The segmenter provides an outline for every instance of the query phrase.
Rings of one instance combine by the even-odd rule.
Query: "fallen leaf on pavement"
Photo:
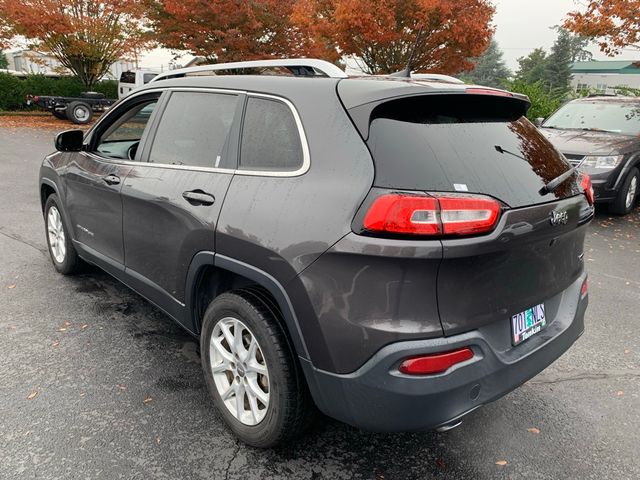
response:
[[[69,327],[71,324],[71,322],[67,321],[66,321],[62,324],[66,327]]]
[[[617,391],[616,394],[618,396],[623,396],[624,394],[624,392],[622,391]]]
[[[632,351],[629,349],[625,349],[624,352],[624,354],[628,354]]]
[[[35,391],[35,390],[31,392],[27,397],[28,400],[32,400],[34,398],[38,395],[38,391]]]
[[[541,431],[537,428],[533,427],[532,428],[528,428],[527,431],[534,434],[539,434],[540,432]]]
[[[152,397],[147,397],[143,400],[143,404],[147,404],[153,401]]]
[[[59,327],[57,331],[62,332],[64,332],[68,329],[64,327]]]
[[[56,347],[58,346],[60,342],[58,341],[56,341],[52,343],[52,347]]]
[[[83,324],[79,327],[82,329],[84,329],[88,327],[88,324]]]
[[[507,461],[505,460],[499,460],[495,462],[496,465],[503,466],[507,465]]]
[[[16,286],[16,284],[12,284],[7,287],[9,289],[14,289]]]
[[[126,386],[119,384],[118,383],[117,388],[122,391],[126,390]]]
[[[157,438],[156,436],[156,443],[159,445],[161,441],[161,439],[159,435]]]

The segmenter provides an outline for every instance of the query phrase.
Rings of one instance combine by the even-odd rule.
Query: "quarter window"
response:
[[[238,96],[230,94],[184,92],[174,92],[171,96],[158,126],[150,153],[149,161],[154,163],[200,167],[219,167],[225,145],[233,122]]]
[[[240,165],[240,169],[264,171],[296,171],[303,165],[303,151],[299,132],[291,109],[283,102],[260,97],[248,97],[242,135]]]

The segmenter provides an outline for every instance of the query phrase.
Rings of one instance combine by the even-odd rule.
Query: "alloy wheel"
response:
[[[264,418],[269,407],[270,393],[269,372],[262,351],[256,338],[246,325],[236,318],[226,317],[218,321],[213,330],[209,347],[211,371],[217,391],[228,411],[239,421],[244,425],[253,426],[261,422]]]
[[[625,205],[627,209],[630,209],[635,199],[637,193],[638,181],[638,176],[633,176],[629,185],[625,201]]]
[[[64,262],[66,253],[65,235],[63,226],[61,216],[58,210],[55,206],[50,206],[47,217],[47,227],[49,242],[51,253],[54,259],[58,264],[62,264]]]

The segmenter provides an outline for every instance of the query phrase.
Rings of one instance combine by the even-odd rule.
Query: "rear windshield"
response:
[[[386,102],[372,111],[368,142],[376,167],[376,186],[391,188],[440,192],[458,191],[486,194],[501,200],[512,208],[556,200],[580,193],[574,176],[552,193],[541,195],[540,190],[544,185],[571,168],[568,163],[526,118],[521,116],[522,109],[513,99],[482,95],[451,95],[412,97]]]

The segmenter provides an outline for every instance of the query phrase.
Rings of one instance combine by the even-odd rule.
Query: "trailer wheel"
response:
[[[65,110],[61,110],[59,111],[53,110],[52,113],[55,118],[63,120],[67,120],[67,115]]]
[[[86,124],[90,122],[92,118],[93,114],[92,108],[87,103],[80,101],[73,101],[67,106],[66,113],[67,118],[77,124]]]

